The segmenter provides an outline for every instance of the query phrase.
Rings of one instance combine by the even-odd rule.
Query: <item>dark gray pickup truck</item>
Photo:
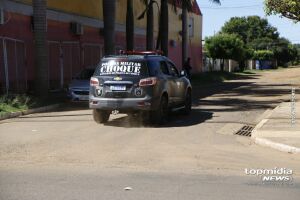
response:
[[[120,55],[104,57],[97,66],[94,75],[90,78],[89,106],[93,111],[94,120],[98,123],[103,123],[107,122],[111,113],[146,114],[140,116],[150,116],[150,120],[154,123],[161,124],[165,122],[170,110],[180,109],[187,114],[191,111],[191,100],[192,88],[190,82],[186,77],[184,72],[179,73],[174,64],[167,58],[152,52],[132,52],[125,55]]]

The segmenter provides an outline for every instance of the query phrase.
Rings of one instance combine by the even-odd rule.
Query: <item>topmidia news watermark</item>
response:
[[[293,170],[292,170],[288,168],[278,168],[276,167],[272,169],[250,169],[246,168],[245,170],[245,174],[249,175],[258,176],[261,180],[263,184],[292,184],[293,182]]]

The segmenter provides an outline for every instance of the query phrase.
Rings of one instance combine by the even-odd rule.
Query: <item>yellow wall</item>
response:
[[[169,39],[180,41],[181,41],[181,36],[179,33],[182,29],[182,22],[179,18],[179,16],[182,12],[182,9],[178,8],[177,10],[177,14],[175,13],[171,7],[170,5],[169,7]],[[194,20],[194,33],[193,37],[189,38],[192,43],[201,43],[202,35],[202,16],[197,15],[193,13],[188,13],[189,17],[192,17]],[[157,31],[157,26],[156,29]]]
[[[102,0],[48,0],[48,8],[55,10],[62,11],[88,17],[103,20]],[[181,20],[179,20],[179,15],[181,12],[181,8],[177,9],[177,15],[173,10],[171,6],[169,6],[169,39],[177,41],[181,41],[181,36],[178,34],[181,29]],[[201,43],[202,16],[191,13],[188,14],[194,18],[194,37],[190,38],[192,43]],[[141,20],[137,20],[137,17],[144,11],[145,7],[141,0],[133,0],[134,6],[135,26],[141,28],[146,28],[146,17]],[[116,14],[117,12],[116,20],[118,24],[125,24],[126,18],[126,0],[117,0],[117,7]],[[153,4],[154,12],[154,31],[155,31],[154,35],[156,36],[158,32],[158,20],[159,12],[157,6]],[[31,4],[32,0],[16,0],[27,4]]]
[[[102,5],[102,0],[47,0],[48,8],[55,10],[62,11],[79,15],[93,18],[102,19],[102,9],[100,9]],[[22,2],[26,4],[32,4],[32,0],[13,0],[17,2]]]
[[[182,9],[180,8],[177,9],[177,13],[175,13],[173,9],[170,4],[169,7],[169,40],[181,41],[181,37],[178,32],[182,30],[182,22],[179,18],[179,16],[182,12]],[[202,37],[202,16],[194,14],[195,13],[189,13],[189,16],[194,18],[194,35],[191,39],[192,44],[193,43],[201,43]],[[154,11],[154,27],[155,37],[158,33],[158,19],[159,13],[158,9],[156,5],[153,5]],[[142,26],[144,27],[145,22]],[[159,6],[160,8],[160,4],[159,2]]]
[[[67,12],[80,14],[81,15],[93,18],[102,18],[102,9],[100,9],[102,4],[102,1],[98,0],[48,0],[48,7],[52,9],[58,10],[62,10]]]
[[[146,16],[145,14],[145,18],[141,20],[137,20],[137,18],[145,9],[145,5],[140,1],[142,0],[133,0],[134,14],[135,21],[135,25],[136,27],[145,28],[146,26]],[[127,1],[125,0],[117,0],[117,8],[116,12],[117,14],[116,19],[117,23],[121,24],[125,24],[126,20],[126,10],[127,6],[126,5]]]

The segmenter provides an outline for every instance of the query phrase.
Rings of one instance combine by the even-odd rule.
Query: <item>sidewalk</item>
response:
[[[295,116],[295,122],[296,123],[292,124],[292,111],[290,102],[285,102],[278,105],[275,109],[271,111],[266,113],[260,123],[254,129],[251,136],[255,143],[264,146],[273,148],[284,152],[293,153],[300,153],[300,102],[297,102],[295,108],[296,113]]]

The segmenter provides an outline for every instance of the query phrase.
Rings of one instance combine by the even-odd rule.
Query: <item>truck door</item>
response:
[[[178,104],[182,103],[184,100],[185,94],[185,90],[184,86],[185,86],[183,79],[181,78],[179,73],[177,69],[173,63],[168,61],[168,67],[170,72],[172,83],[173,87],[172,85],[173,90],[174,98],[175,103]]]

